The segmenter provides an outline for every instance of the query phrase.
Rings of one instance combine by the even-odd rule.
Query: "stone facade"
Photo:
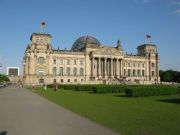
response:
[[[29,85],[33,84],[38,85],[45,84],[43,83],[50,84],[55,82],[60,83],[98,83],[122,83],[126,82],[147,83],[158,83],[160,79],[159,76],[159,60],[156,45],[148,44],[141,45],[137,47],[138,52],[137,55],[129,55],[124,53],[122,47],[121,43],[122,42],[118,41],[116,47],[106,46],[101,44],[96,38],[89,36],[85,36],[81,37],[75,41],[73,45],[71,50],[52,49],[51,42],[51,34],[33,33],[30,38],[31,44],[27,46],[23,60],[23,65],[24,69],[23,74],[23,80],[24,84]]]

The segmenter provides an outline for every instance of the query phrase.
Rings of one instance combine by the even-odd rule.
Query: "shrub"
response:
[[[167,95],[179,94],[180,92],[179,92],[180,90],[175,86],[169,86],[161,85],[163,86],[159,85],[155,86],[156,85],[152,86],[152,85],[150,86],[145,86],[133,87],[126,89],[125,93],[126,93],[127,96],[132,97],[136,97],[151,96]]]

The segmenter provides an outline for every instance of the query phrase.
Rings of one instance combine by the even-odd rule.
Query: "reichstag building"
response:
[[[152,44],[144,44],[137,47],[137,55],[127,54],[123,52],[121,41],[117,41],[117,43],[114,47],[110,46],[104,45],[95,38],[91,36],[83,36],[77,39],[72,46],[71,50],[52,49],[51,40],[52,36],[49,34],[37,33],[33,33],[30,38],[31,42],[27,47],[23,59],[23,80],[24,84],[29,85],[33,84],[38,85],[45,84],[43,83],[50,84],[55,82],[60,83],[70,83],[93,84],[109,84],[132,83],[147,84],[154,83],[158,83],[160,79],[159,76],[159,60],[157,50],[157,46]]]

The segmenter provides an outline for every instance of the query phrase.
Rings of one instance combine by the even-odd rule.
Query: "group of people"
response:
[[[53,85],[54,91],[57,91],[59,87],[59,84],[55,82]],[[47,84],[45,82],[43,85],[44,91],[47,91]],[[33,82],[32,87],[32,89],[35,89],[35,84]]]

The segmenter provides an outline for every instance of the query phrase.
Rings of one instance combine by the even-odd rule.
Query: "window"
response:
[[[44,73],[43,69],[38,69],[37,75],[38,74],[40,76],[44,75]]]
[[[56,59],[53,59],[53,64],[56,64]]]
[[[126,76],[126,69],[124,69],[124,76]]]
[[[155,66],[155,64],[154,63],[151,64],[152,66],[153,69]]]
[[[131,66],[129,62],[128,65],[129,68]]]
[[[84,74],[83,68],[80,68],[80,76],[83,76]]]
[[[61,84],[63,81],[63,79],[61,79]]]
[[[133,70],[133,76],[135,76],[136,72],[137,71]]]
[[[53,76],[56,76],[56,67],[53,67]]]
[[[63,62],[63,59],[60,59],[60,63],[62,66]]]
[[[145,74],[143,69],[142,72],[142,76],[146,75]]]
[[[53,82],[56,83],[56,79],[54,79]]]
[[[128,74],[129,78],[131,75],[131,71],[132,70],[128,69]]]
[[[65,75],[63,73],[63,67],[60,67],[60,71],[59,75],[61,76]]]
[[[152,71],[152,76],[154,76],[154,71]]]
[[[133,63],[133,67],[135,67],[135,63]]]
[[[138,67],[140,67],[140,63],[138,63]]]
[[[70,67],[67,67],[66,70],[66,75],[69,76],[70,76]]]
[[[68,82],[70,82],[70,79],[68,79]]]
[[[80,65],[83,65],[83,60],[80,60]]]
[[[73,75],[76,76],[77,76],[77,68],[75,66],[73,69]]]
[[[81,79],[81,82],[83,82],[83,79]]]
[[[76,65],[77,64],[75,59],[74,61],[74,65]]]
[[[67,60],[67,65],[70,65],[70,60]]]
[[[140,70],[138,70],[138,76],[140,76]]]
[[[142,67],[144,67],[144,63],[143,62]]]
[[[44,64],[45,62],[45,58],[43,57],[39,57],[37,62],[39,63],[37,64]]]
[[[77,82],[77,79],[74,79],[74,82]]]
[[[43,84],[44,83],[44,79],[39,79],[39,84]]]

